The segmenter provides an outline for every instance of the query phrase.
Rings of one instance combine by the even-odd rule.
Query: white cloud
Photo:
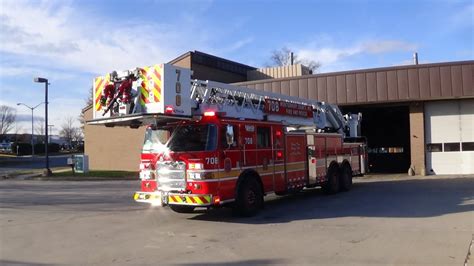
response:
[[[15,107],[21,117],[29,115],[27,108],[16,108],[16,102],[24,102],[28,104],[35,104],[41,101],[43,94],[42,85],[32,83],[33,76],[45,76],[52,82],[49,92],[49,123],[59,127],[66,116],[77,117],[84,106],[88,88],[90,88],[93,76],[113,71],[165,62],[186,51],[192,46],[207,49],[209,42],[209,35],[198,24],[198,20],[183,27],[177,24],[165,25],[140,18],[119,20],[101,15],[89,15],[88,10],[71,6],[70,2],[34,1],[2,1],[0,11],[0,55],[3,59],[0,63],[0,102]],[[28,122],[19,122],[24,128],[28,128]],[[41,113],[44,109],[39,108],[36,112]],[[195,9],[192,14],[197,16]],[[192,16],[186,16],[192,21]]]
[[[360,43],[355,45],[342,48],[338,48],[324,47],[318,49],[313,47],[301,48],[297,51],[298,55],[302,58],[309,59],[315,59],[323,63],[332,63],[344,58],[363,53],[374,54],[386,53],[396,51],[414,51],[417,47],[416,45],[400,41],[386,40],[382,40],[380,41],[369,41]]]
[[[232,43],[227,47],[222,48],[224,49],[218,49],[217,53],[231,53],[236,51],[248,45],[253,42],[254,39],[251,37],[246,37],[248,38],[243,38],[245,39],[238,40]]]
[[[52,70],[31,66],[2,66],[0,70],[0,77],[10,77],[29,76],[34,77],[39,76],[43,76],[47,77],[52,80],[69,80],[78,76],[75,73],[58,70]]]
[[[198,32],[191,34],[194,28],[180,29],[167,25],[162,25],[152,22],[133,21],[127,20],[121,24],[104,21],[100,18],[87,17],[78,10],[74,10],[69,6],[63,4],[59,6],[45,1],[38,4],[26,4],[21,1],[9,1],[3,3],[0,12],[0,28],[1,52],[16,55],[24,61],[34,65],[60,68],[97,74],[107,72],[113,69],[126,69],[147,64],[152,64],[165,61],[178,54],[184,52],[186,46],[190,43],[199,47],[201,40]],[[21,16],[18,16],[17,10],[21,10]]]
[[[355,45],[344,47],[327,47],[327,45],[322,45],[320,41],[316,42],[312,42],[305,46],[298,48],[296,51],[299,57],[303,59],[319,61],[326,70],[335,68],[332,65],[339,64],[345,64],[344,61],[355,55],[364,54],[380,54],[401,51],[415,51],[418,45],[398,40],[371,40],[357,43]]]
[[[378,41],[372,41],[364,43],[362,43],[358,49],[361,52],[365,52],[374,54],[390,52],[395,51],[413,51],[418,47],[414,44],[413,44],[397,40],[380,40]]]

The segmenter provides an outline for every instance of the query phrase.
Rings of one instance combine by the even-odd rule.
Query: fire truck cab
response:
[[[214,207],[230,205],[241,215],[250,216],[258,212],[264,204],[264,196],[270,193],[281,195],[319,186],[328,194],[350,190],[353,176],[365,173],[366,160],[365,143],[357,132],[361,116],[352,114],[343,116],[337,107],[321,103],[208,81],[191,80],[189,70],[167,65],[161,65],[127,72],[122,78],[115,72],[104,78],[101,84],[95,79],[96,111],[97,115],[88,123],[137,127],[141,125],[147,126],[141,157],[140,170],[141,189],[134,194],[134,201],[168,207],[177,212],[191,212],[197,207]],[[121,101],[126,92],[126,101]]]

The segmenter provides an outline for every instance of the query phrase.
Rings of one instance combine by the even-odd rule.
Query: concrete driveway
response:
[[[304,192],[297,195],[282,197],[270,196],[266,201],[266,208],[258,216],[250,218],[240,218],[232,216],[232,212],[225,208],[191,214],[177,214],[166,208],[153,208],[132,201],[132,193],[139,186],[137,181],[80,182],[56,181],[28,181],[6,180],[0,182],[0,264],[26,264],[49,265],[73,264],[102,265],[120,264],[141,265],[284,265],[290,264],[329,265],[463,265],[474,233],[474,177],[434,177],[430,178],[368,178],[356,180],[352,191],[331,196],[323,195],[319,189]]]

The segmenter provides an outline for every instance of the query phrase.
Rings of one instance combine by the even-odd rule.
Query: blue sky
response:
[[[474,1],[349,1],[229,1],[154,1],[150,0],[134,1],[32,1],[2,0],[0,4],[0,103],[17,108],[19,132],[31,131],[29,109],[15,106],[18,101],[33,106],[45,100],[43,86],[32,82],[33,76],[42,76],[50,79],[50,124],[54,125],[53,134],[57,132],[67,116],[77,117],[84,106],[93,77],[113,71],[166,62],[190,50],[198,50],[257,67],[262,67],[268,64],[271,51],[284,47],[292,48],[301,58],[319,61],[322,65],[320,72],[329,72],[398,65],[411,64],[413,51],[419,52],[420,63],[468,60],[474,59]],[[43,116],[44,108],[35,109],[35,116]]]

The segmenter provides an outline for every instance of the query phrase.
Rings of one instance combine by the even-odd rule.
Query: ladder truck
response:
[[[364,174],[367,160],[364,140],[359,136],[361,113],[343,115],[337,106],[321,102],[262,91],[216,82],[191,79],[191,70],[167,64],[159,65],[112,73],[94,79],[94,94],[93,119],[87,123],[108,126],[146,127],[139,174],[141,187],[134,195],[134,201],[169,207],[174,211],[182,213],[192,212],[198,207],[232,206],[239,215],[248,216],[256,214],[263,206],[264,196],[273,193],[280,195],[297,192],[306,188],[320,187],[328,194],[351,190],[353,176]]]

